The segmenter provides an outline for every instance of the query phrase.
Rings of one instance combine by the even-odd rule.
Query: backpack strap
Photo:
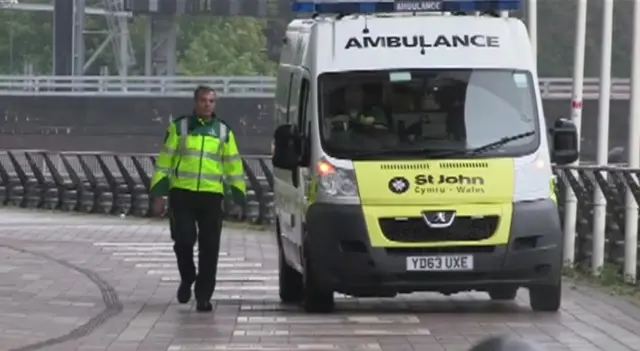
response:
[[[228,128],[224,122],[220,121],[220,126],[219,137],[222,143],[226,143],[228,140]]]
[[[180,120],[180,143],[179,147],[178,152],[181,152],[186,151],[187,147],[188,129],[188,118],[185,117]]]
[[[222,120],[219,120],[219,135],[218,137],[220,141],[218,152],[219,155],[223,158],[224,158],[223,151],[224,145],[227,143],[228,139],[229,128],[227,126]]]

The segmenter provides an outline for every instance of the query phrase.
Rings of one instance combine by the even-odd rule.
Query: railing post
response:
[[[632,55],[630,105],[628,150],[628,164],[629,168],[636,169],[640,167],[640,67],[637,63],[640,58],[640,3],[634,1],[633,20]],[[624,269],[624,278],[625,282],[632,283],[636,283],[637,263],[638,237],[638,205],[629,186],[626,195],[625,228],[625,246]]]
[[[572,121],[575,123],[578,134],[578,144],[580,147],[581,141],[581,124],[583,100],[584,80],[584,69],[586,38],[587,0],[579,0],[578,5],[576,23],[576,32],[574,52],[573,94],[571,105],[571,113]],[[565,265],[569,266],[573,266],[575,255],[576,225],[577,207],[577,199],[572,189],[568,186],[566,197],[564,229],[565,240],[564,247],[564,257]]]
[[[613,27],[613,0],[604,0],[602,15],[603,20],[601,50],[601,60],[599,99],[598,129],[597,144],[597,165],[601,167],[606,166],[608,162],[609,142],[609,129],[611,86],[611,66]],[[607,201],[601,188],[597,185],[594,189],[593,227],[592,252],[592,272],[594,276],[599,276],[605,261],[606,219]],[[607,179],[607,173],[603,171],[603,176]]]
[[[593,231],[591,266],[593,276],[599,276],[602,270],[604,264],[604,260],[606,236],[606,218],[607,202],[603,192],[599,185],[594,187]],[[603,171],[603,176],[606,181],[607,178],[607,174]]]
[[[534,63],[535,61],[535,67],[537,67],[537,50],[538,52],[537,25],[538,19],[537,0],[529,0],[527,3],[526,16],[527,14],[527,25],[530,38],[531,45],[533,53]]]
[[[626,194],[625,221],[625,239],[624,243],[625,247],[624,268],[624,278],[625,282],[632,284],[636,282],[638,242],[637,236],[638,228],[638,205],[633,195],[629,189]]]

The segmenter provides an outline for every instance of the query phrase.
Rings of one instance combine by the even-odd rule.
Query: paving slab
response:
[[[485,293],[465,293],[448,296],[426,293],[404,295],[391,299],[358,299],[337,295],[337,313],[326,315],[306,315],[294,306],[280,305],[277,294],[277,254],[273,233],[224,228],[218,283],[214,298],[214,314],[198,314],[193,305],[177,305],[175,294],[178,278],[166,223],[150,220],[6,209],[0,210],[0,350],[111,351],[198,351],[291,350],[320,351],[375,350],[379,351],[440,350],[467,351],[473,344],[490,335],[511,334],[534,341],[550,351],[571,350],[585,351],[600,350],[615,351],[640,350],[640,310],[628,301],[604,295],[586,287],[570,285],[565,290],[562,310],[558,313],[533,313],[529,307],[526,290],[521,290],[514,302],[491,302]]]

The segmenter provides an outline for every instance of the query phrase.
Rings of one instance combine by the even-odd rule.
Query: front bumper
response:
[[[555,203],[551,200],[514,203],[510,235],[508,244],[495,246],[470,246],[415,248],[380,248],[371,246],[362,208],[357,205],[314,204],[309,209],[306,220],[308,252],[313,263],[311,268],[321,284],[332,287],[336,291],[355,296],[390,296],[417,291],[436,291],[447,293],[471,290],[486,290],[497,285],[526,286],[557,282],[561,273],[563,236]],[[465,272],[421,272],[407,271],[406,258],[410,256],[453,254],[472,254],[474,258],[474,270]]]

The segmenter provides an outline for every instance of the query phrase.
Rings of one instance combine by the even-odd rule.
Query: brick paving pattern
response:
[[[336,313],[329,315],[306,315],[295,307],[279,305],[277,294],[277,268],[275,242],[272,233],[225,228],[213,314],[197,314],[192,305],[178,305],[174,296],[178,279],[166,223],[155,221],[2,209],[0,218],[0,350],[113,351],[187,351],[302,350],[307,351],[376,350],[380,351],[439,350],[467,351],[472,345],[488,335],[511,333],[536,342],[548,350],[609,351],[640,350],[640,309],[623,300],[606,296],[584,287],[567,284],[562,311],[556,314],[534,313],[529,309],[526,291],[522,290],[515,302],[494,303],[484,293],[466,293],[449,296],[434,294],[411,294],[392,299],[358,299],[338,297]]]

